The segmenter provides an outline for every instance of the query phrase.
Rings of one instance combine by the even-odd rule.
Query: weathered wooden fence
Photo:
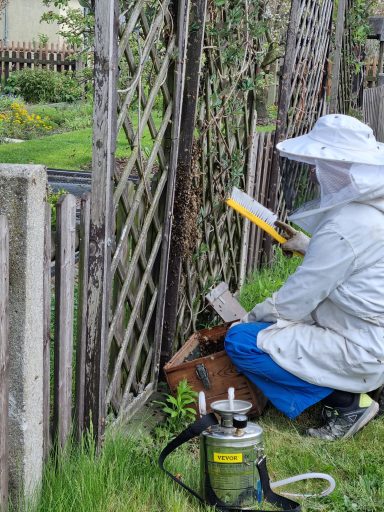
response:
[[[188,2],[178,2],[178,13],[168,0],[126,3],[124,13],[120,16],[118,2],[96,1],[95,102],[94,150],[90,231],[89,277],[87,311],[87,339],[85,385],[85,423],[94,422],[96,434],[102,433],[107,407],[121,417],[127,417],[143,404],[156,387],[158,373],[171,218],[177,157],[186,44],[186,26],[189,10]],[[125,163],[116,168],[114,158],[115,139],[122,131],[130,148]],[[129,70],[126,87],[117,91],[117,66]],[[143,147],[142,139],[144,130],[148,130],[152,139],[148,147]],[[128,181],[131,175],[138,176],[138,185],[133,185]]]
[[[37,69],[46,69],[58,72],[74,71],[78,68],[79,63],[74,56],[76,50],[66,46],[52,45],[37,45],[33,43],[18,43],[12,42],[8,45],[0,44],[0,83],[6,83],[11,72],[21,70],[26,68]]]
[[[89,227],[90,195],[86,195],[79,200],[69,194],[61,197],[56,207],[56,219],[54,247],[51,246],[51,211],[48,205],[46,216],[44,283],[44,442],[44,452],[47,457],[53,439],[63,447],[72,433],[79,436],[83,433],[85,353],[85,314],[88,255],[89,247]],[[53,369],[50,368],[53,360]],[[53,383],[50,379],[53,374]]]
[[[326,113],[327,105],[327,95],[326,84],[329,71],[328,61],[332,31],[332,22],[333,4],[332,0],[327,0],[320,2],[313,0],[293,0],[287,35],[286,50],[280,86],[277,127],[276,131],[275,142],[291,137],[298,136],[308,131],[322,114]],[[305,178],[305,165],[285,160],[281,161],[276,150],[273,155],[270,179],[270,191],[267,202],[271,209],[280,211],[284,218],[285,207],[292,208],[299,202],[304,201],[311,193],[310,185],[299,188],[298,184]],[[283,194],[278,193],[281,186]]]
[[[363,107],[364,122],[368,124],[373,130],[376,137],[379,142],[384,142],[384,86],[368,88],[364,90]]]
[[[267,204],[269,195],[270,185],[270,173],[273,151],[275,132],[261,133],[254,135],[255,139],[253,151],[249,158],[249,165],[247,169],[246,180],[246,192],[262,204]],[[240,273],[238,286],[240,287],[244,282],[260,265],[263,260],[265,242],[266,238],[265,233],[247,220],[243,221],[243,230],[241,243],[242,251],[240,262]],[[279,188],[279,198],[281,194],[281,188]]]

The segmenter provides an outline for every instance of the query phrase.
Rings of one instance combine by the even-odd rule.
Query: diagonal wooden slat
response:
[[[130,395],[131,388],[135,373],[138,369],[137,367],[139,356],[141,355],[142,349],[145,344],[146,337],[150,322],[154,313],[156,305],[158,294],[156,289],[154,293],[153,293],[151,301],[147,311],[144,323],[142,327],[141,332],[133,353],[131,360],[131,365],[128,376],[123,396],[121,402],[121,407],[125,409]]]
[[[145,4],[145,0],[138,0],[131,11],[129,11],[128,21],[126,25],[122,34],[120,34],[120,37],[118,50],[117,61],[120,62],[121,58],[125,51],[129,42],[130,37],[140,16],[142,10]],[[127,18],[127,15],[124,17]]]

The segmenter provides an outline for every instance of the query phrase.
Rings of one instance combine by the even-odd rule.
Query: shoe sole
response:
[[[377,402],[373,401],[371,405],[367,409],[363,415],[360,418],[342,438],[342,439],[346,439],[351,437],[360,430],[372,419],[378,414],[379,410],[379,405]]]

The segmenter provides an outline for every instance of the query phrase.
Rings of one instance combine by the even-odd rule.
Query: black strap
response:
[[[209,502],[207,502],[195,491],[188,486],[181,480],[164,468],[164,463],[167,456],[180,446],[190,440],[198,436],[208,428],[219,423],[215,415],[211,413],[197,420],[183,431],[166,446],[160,454],[158,462],[161,469],[166,473],[176,482],[198,499],[202,503],[215,506],[219,511],[226,512],[230,509],[230,512],[241,512],[247,509],[237,508],[228,508],[225,503],[221,502],[215,494],[212,488],[209,480],[208,471],[206,471],[206,486]],[[265,500],[280,508],[282,512],[301,512],[301,506],[296,502],[287,498],[274,493],[270,486],[270,481],[267,469],[266,459],[264,456],[257,465],[264,497]],[[259,512],[267,512],[265,511],[259,510]]]
[[[159,457],[158,461],[160,468],[172,478],[177,483],[187,490],[201,502],[205,503],[202,497],[192,489],[171,473],[164,468],[164,462],[167,456],[180,446],[190,440],[200,435],[204,431],[210,427],[219,423],[214,413],[210,413],[197,420],[189,426],[168,444],[162,451]]]

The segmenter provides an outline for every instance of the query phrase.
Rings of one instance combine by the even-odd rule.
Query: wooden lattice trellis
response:
[[[96,252],[99,275],[90,273],[92,291],[88,302],[93,324],[89,324],[89,337],[87,353],[90,360],[89,369],[99,366],[98,385],[88,391],[91,412],[99,417],[96,423],[102,431],[104,414],[110,408],[120,417],[132,414],[155,389],[158,375],[162,318],[169,243],[170,222],[178,145],[177,142],[180,118],[188,2],[178,2],[178,13],[174,12],[169,0],[145,0],[113,2],[99,0],[96,4],[96,74],[93,188],[92,195],[94,212],[91,211],[91,229],[98,243],[90,257],[90,269]],[[119,137],[127,141],[127,156],[123,159],[115,161],[114,148]]]
[[[301,135],[310,130],[317,119],[326,112],[327,107],[326,84],[329,54],[331,49],[333,0],[293,0],[287,38],[286,51],[280,88],[278,118],[276,136],[276,141]],[[272,165],[271,178],[271,190],[268,203],[271,208],[280,212],[283,217],[287,207],[292,208],[309,197],[311,193],[311,188],[305,178],[305,165],[286,161],[280,162],[279,154],[275,151]]]
[[[158,372],[160,341],[159,327],[163,308],[164,270],[167,253],[163,250],[163,270],[161,270],[161,249],[165,231],[169,230],[168,218],[165,214],[166,195],[172,195],[172,174],[170,180],[170,161],[177,150],[174,143],[180,106],[175,110],[174,88],[175,55],[181,51],[178,72],[182,71],[182,57],[185,35],[186,4],[180,3],[179,9],[181,28],[179,41],[175,29],[175,16],[169,0],[157,1],[127,2],[123,24],[120,17],[118,60],[120,68],[127,67],[129,78],[123,89],[119,90],[117,130],[123,132],[131,149],[129,156],[115,171],[115,188],[113,198],[113,211],[115,222],[116,247],[112,251],[110,274],[113,286],[107,348],[109,355],[108,386],[106,396],[106,406],[111,405],[116,413],[131,414],[155,389]],[[147,147],[142,147],[146,130],[150,135],[151,141]],[[134,184],[128,180],[131,175],[137,175],[138,183]],[[180,81],[177,99],[180,103]],[[170,123],[172,118],[174,125],[173,132]]]
[[[226,46],[215,28],[224,25],[226,16],[225,9],[208,2],[206,16],[206,27],[203,52],[200,58],[203,63],[199,91],[200,98],[197,107],[196,123],[198,134],[195,139],[190,188],[191,194],[189,217],[184,228],[189,235],[182,258],[182,267],[177,308],[177,324],[173,340],[173,348],[191,333],[210,319],[211,313],[205,310],[204,296],[212,286],[223,280],[235,290],[239,282],[243,227],[242,221],[223,201],[233,185],[245,187],[244,173],[253,141],[252,135],[256,127],[255,90],[240,87],[242,83],[254,83],[256,72],[256,62],[249,57],[251,62],[244,66],[244,61],[231,69],[219,49]],[[246,37],[241,29],[230,34],[240,47],[244,46]],[[256,48],[259,42],[255,39],[248,41],[250,52]]]
[[[364,69],[362,63],[364,60],[364,49],[361,44],[357,44],[354,40],[353,33],[351,29],[349,15],[353,8],[353,0],[345,0],[345,23],[342,40],[340,77],[338,85],[338,112],[345,114],[360,114],[363,104]]]

